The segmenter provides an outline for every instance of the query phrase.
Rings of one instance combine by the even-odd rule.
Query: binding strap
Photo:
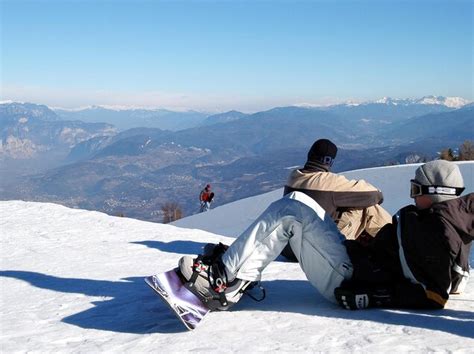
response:
[[[212,274],[219,276],[212,280],[213,289],[218,295],[218,299],[222,306],[227,306],[228,302],[225,295],[225,291],[227,288],[227,281],[225,272],[226,271],[222,272],[224,265],[220,259],[219,259],[209,267],[212,268]],[[207,275],[210,276],[210,274]]]
[[[225,291],[227,288],[226,274],[221,271],[224,265],[219,259],[215,259],[214,255],[210,256],[203,255],[199,255],[194,259],[193,266],[193,272],[187,284],[190,288],[193,287],[200,273],[207,270],[207,277],[213,290],[218,295],[212,297],[217,301],[218,299],[222,306],[227,306],[228,302],[225,295]],[[218,277],[211,279],[210,273],[212,268],[212,273]]]
[[[202,271],[206,269],[206,267],[203,261],[203,257],[202,255],[198,255],[198,257],[194,260],[193,267],[193,272],[190,279],[189,278],[188,285],[191,287],[193,287],[197,278]]]

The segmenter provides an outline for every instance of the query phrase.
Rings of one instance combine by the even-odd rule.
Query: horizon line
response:
[[[452,108],[460,108],[466,105],[473,103],[473,101],[460,96],[425,95],[421,97],[409,97],[403,98],[384,96],[381,98],[372,100],[354,99],[336,99],[331,102],[299,102],[287,104],[275,105],[270,105],[266,108],[254,110],[250,110],[234,108],[228,109],[200,109],[185,107],[168,107],[165,105],[160,106],[154,105],[139,105],[131,104],[127,105],[99,104],[80,105],[72,107],[53,105],[46,103],[38,103],[33,100],[14,100],[8,99],[4,100],[0,100],[0,105],[9,104],[30,104],[43,105],[54,111],[59,110],[71,112],[77,112],[89,109],[102,108],[102,109],[118,111],[139,110],[181,112],[214,113],[216,114],[236,111],[249,114],[269,110],[276,108],[289,107],[314,108],[322,108],[335,106],[339,105],[356,106],[367,104],[386,103],[390,101],[395,101],[391,104],[398,105],[397,101],[424,104],[440,104]],[[449,102],[443,104],[435,100],[444,100]],[[420,102],[427,98],[427,102]]]

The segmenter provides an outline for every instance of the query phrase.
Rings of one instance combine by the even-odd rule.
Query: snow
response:
[[[355,106],[373,104],[373,103],[397,106],[397,105],[406,106],[418,104],[431,105],[443,105],[450,108],[460,108],[472,102],[462,97],[453,97],[435,96],[431,95],[418,98],[408,98],[402,99],[398,98],[384,97],[379,99],[366,101],[358,101],[350,100],[338,103],[347,106]],[[334,103],[323,104],[311,103],[297,103],[292,105],[296,107],[310,108],[333,107]]]
[[[16,201],[0,201],[1,262],[0,267],[1,314],[0,323],[1,352],[64,352],[71,353],[112,352],[256,352],[288,351],[309,352],[407,352],[471,352],[474,345],[474,281],[469,282],[465,293],[451,298],[443,311],[378,310],[347,311],[325,300],[309,285],[298,265],[277,260],[269,265],[262,276],[267,298],[258,304],[245,296],[231,311],[211,313],[195,331],[188,332],[144,282],[143,277],[175,267],[181,255],[198,253],[206,242],[229,242],[273,200],[280,197],[281,189],[273,192],[229,204],[208,212],[175,222],[179,227],[110,216],[101,213],[68,208],[53,204]],[[408,181],[417,165],[410,165],[347,172],[347,176],[364,178],[380,186],[385,195],[385,205],[391,212],[408,202]],[[468,192],[473,192],[474,163],[461,163]],[[474,264],[473,254],[469,260]]]
[[[425,96],[421,98],[413,99],[408,98],[406,99],[400,99],[396,98],[384,97],[380,99],[372,102],[376,103],[396,105],[410,105],[414,104],[437,105],[443,105],[447,107],[454,108],[460,108],[465,105],[470,103],[470,101],[460,97],[452,97],[434,96]]]
[[[460,97],[445,97],[441,96],[437,97],[433,96],[426,96],[421,99],[419,103],[424,104],[439,104],[444,105],[451,108],[460,108],[470,103],[470,101]]]

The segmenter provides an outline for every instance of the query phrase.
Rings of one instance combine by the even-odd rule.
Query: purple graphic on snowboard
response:
[[[195,328],[210,310],[202,303],[200,299],[185,287],[175,269],[174,269],[163,273],[162,273],[145,278],[145,282],[164,300],[188,329],[191,330]]]

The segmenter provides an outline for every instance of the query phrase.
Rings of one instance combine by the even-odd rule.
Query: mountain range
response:
[[[460,97],[454,97],[434,96],[425,96],[421,98],[409,99],[394,99],[389,97],[385,97],[374,102],[379,103],[397,105],[407,105],[420,104],[424,105],[428,104],[437,105],[443,105],[452,108],[460,108],[464,106],[469,103],[469,101]]]
[[[16,176],[42,171],[59,165],[63,163],[73,147],[82,142],[97,137],[109,137],[117,134],[116,130],[112,125],[104,123],[88,123],[80,121],[64,121],[54,112],[44,105],[28,104],[0,104],[0,172],[2,176],[1,183],[5,184],[16,180]]]
[[[338,171],[391,164],[414,162],[434,158],[442,148],[459,146],[464,140],[472,140],[474,106],[468,105],[458,109],[435,103],[396,103],[387,100],[382,102],[324,107],[281,107],[251,114],[234,111],[205,117],[194,127],[175,131],[148,127],[138,127],[122,131],[109,124],[62,120],[61,116],[44,106],[13,104],[0,106],[0,118],[2,137],[2,147],[7,146],[13,137],[21,142],[31,141],[46,148],[40,153],[30,156],[8,155],[3,148],[3,173],[7,176],[0,187],[0,198],[58,202],[69,206],[102,211],[112,214],[121,214],[147,220],[161,221],[161,204],[170,201],[178,202],[186,215],[195,213],[198,208],[198,194],[204,184],[211,183],[216,193],[215,206],[275,189],[283,185],[291,167],[304,164],[307,150],[315,139],[325,137],[333,140],[340,148],[334,169]],[[43,169],[25,168],[15,175],[15,170],[9,167],[14,162],[22,166],[42,165]],[[48,165],[39,163],[45,155],[55,162]],[[61,158],[53,159],[55,150],[61,151]],[[48,134],[53,126],[59,128]]]
[[[209,125],[233,121],[248,115],[235,110],[211,115],[205,112],[187,111],[180,112],[161,109],[123,108],[92,106],[80,109],[67,109],[57,108],[51,109],[63,120],[79,120],[85,122],[102,122],[114,125],[119,131],[140,127],[159,128],[159,129],[175,131],[196,127],[202,125]],[[305,107],[331,112],[342,115],[365,120],[379,120],[390,121],[436,112],[459,108],[470,102],[460,97],[426,96],[418,99],[397,99],[386,97],[378,100],[359,103],[347,103],[323,107],[317,106],[313,107],[309,106]]]
[[[84,109],[76,110],[54,109],[54,112],[63,120],[79,120],[85,122],[102,122],[114,125],[120,131],[138,127],[144,127],[157,128],[174,131],[190,128],[198,125],[205,121],[209,114],[201,112],[192,111],[180,112],[161,109],[113,109],[97,106],[93,106]]]

